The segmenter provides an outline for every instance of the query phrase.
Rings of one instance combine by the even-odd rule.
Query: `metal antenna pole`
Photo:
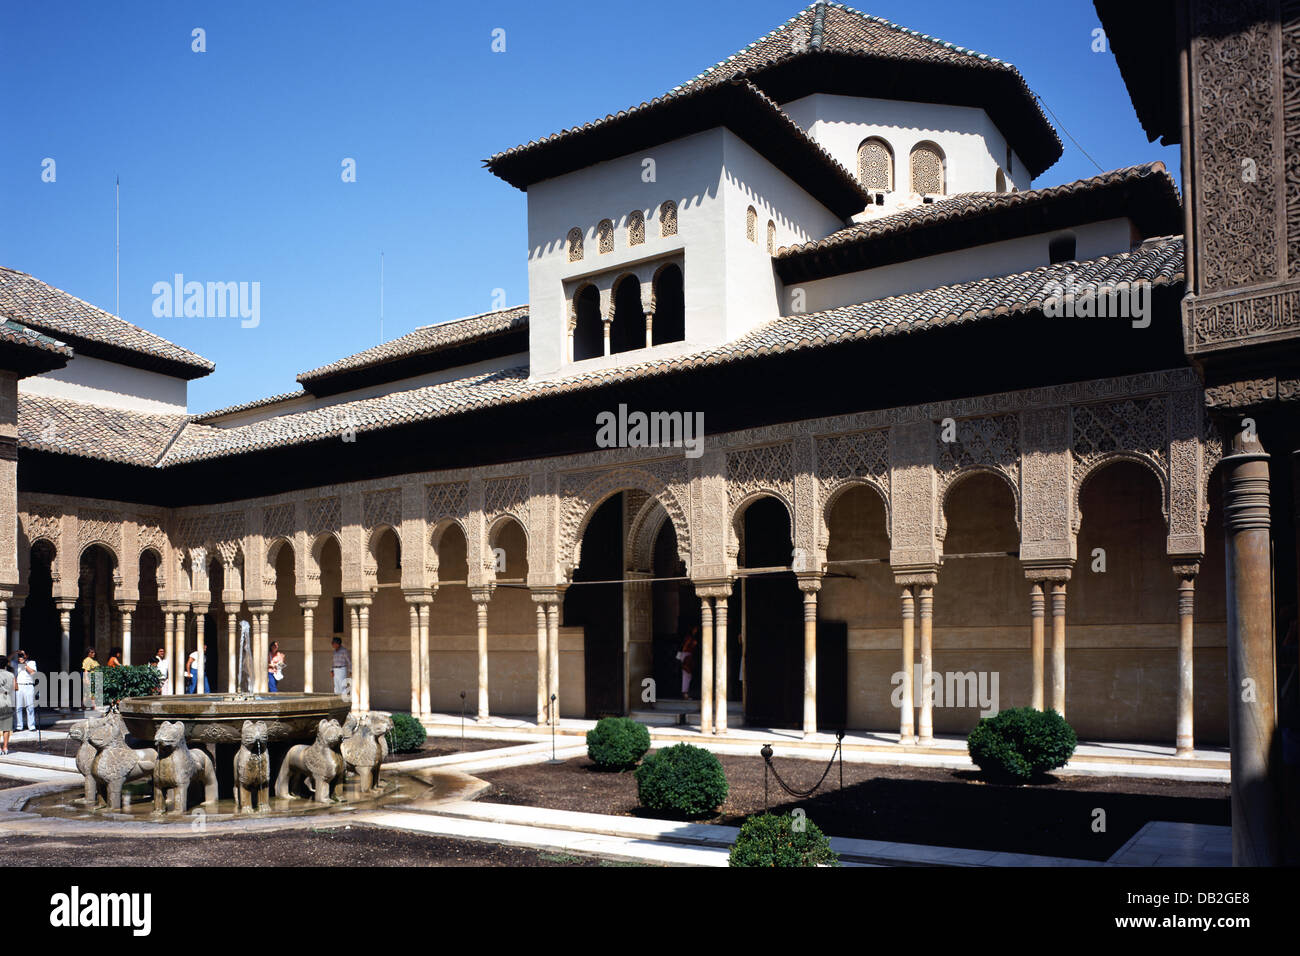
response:
[[[120,316],[120,176],[116,176],[115,185],[115,315]]]
[[[384,339],[384,254],[381,250],[380,298],[379,305],[379,340],[382,345]]]

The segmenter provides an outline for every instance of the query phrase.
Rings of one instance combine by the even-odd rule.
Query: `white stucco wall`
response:
[[[782,109],[852,173],[856,176],[858,147],[866,139],[875,135],[885,140],[894,152],[894,192],[903,196],[910,193],[910,155],[914,146],[926,140],[937,144],[945,155],[945,193],[995,190],[997,170],[1002,166],[1007,182],[1007,190],[1029,188],[1032,180],[1019,156],[1012,152],[1012,170],[1005,169],[1007,142],[986,112],[979,108],[827,94],[813,94],[782,105]],[[886,196],[887,208],[896,197]]]
[[[76,355],[64,368],[19,380],[18,392],[47,396],[141,412],[185,414],[187,405],[187,380],[87,356]]]
[[[822,238],[844,224],[728,129],[720,127],[532,185],[528,190],[530,367],[533,378],[650,359],[722,343],[779,314],[778,287],[766,249],[766,222],[771,219],[777,224],[777,245]],[[568,363],[566,283],[571,293],[577,279],[611,273],[676,254],[683,256],[686,341]],[[669,238],[659,235],[659,206],[669,198],[678,204],[678,232]],[[645,244],[628,246],[627,217],[637,208],[646,216]],[[568,262],[566,234],[575,226],[584,230],[584,258],[578,262]],[[614,251],[602,255],[598,250],[597,224],[605,218],[614,221]],[[755,244],[746,241],[746,211],[752,203],[759,215]],[[646,158],[655,160],[655,182],[643,180]]]
[[[1133,241],[1134,229],[1129,219],[1114,219],[979,246],[828,278],[794,284],[786,288],[783,298],[784,313],[789,315],[792,289],[804,290],[805,307],[800,311],[811,312],[993,276],[1010,275],[1050,264],[1049,243],[1059,237],[1074,236],[1076,244],[1075,259],[1082,260],[1129,251]]]

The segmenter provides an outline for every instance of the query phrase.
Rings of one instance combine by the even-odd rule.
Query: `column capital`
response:
[[[918,565],[903,568],[893,567],[894,580],[897,586],[904,587],[916,585],[934,587],[937,583],[939,567],[935,565]]]
[[[797,575],[797,586],[805,595],[818,592],[822,586],[823,573],[819,572],[799,572]]]
[[[470,589],[471,600],[476,604],[483,605],[490,601],[495,585],[489,586],[478,586]]]
[[[208,612],[210,607],[210,602],[203,601],[205,602],[192,602],[192,611],[196,614],[204,614]]]
[[[710,578],[708,579],[692,579],[696,596],[700,598],[725,598],[731,596],[733,585],[733,578]]]
[[[61,612],[70,612],[74,610],[77,602],[75,600],[61,599],[57,599],[55,602],[57,610]]]
[[[1033,561],[1026,561],[1022,559],[1021,563],[1026,579],[1032,582],[1045,583],[1050,582],[1057,583],[1070,581],[1072,574],[1072,565],[1057,562],[1047,563],[1041,563]]]
[[[557,604],[561,598],[561,594],[558,589],[550,588],[530,588],[530,595],[532,600],[539,605]]]
[[[137,606],[136,602],[132,601],[120,600],[115,602],[116,607],[120,612],[127,613],[132,613],[136,610]]]
[[[274,602],[250,602],[249,607],[250,613],[257,615],[270,614],[274,608]]]
[[[242,606],[242,602],[222,602],[222,608],[228,615],[237,616]]]
[[[435,585],[434,587],[418,588],[403,588],[402,591],[406,601],[412,605],[432,604],[438,589]]]
[[[372,604],[372,595],[368,592],[345,592],[343,596],[346,605],[353,607],[366,607]]]
[[[1176,577],[1182,579],[1195,578],[1199,573],[1200,563],[1203,555],[1170,555],[1171,569]]]

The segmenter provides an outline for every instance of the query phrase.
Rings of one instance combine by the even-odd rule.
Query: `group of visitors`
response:
[[[28,730],[37,730],[35,715],[37,663],[19,648],[12,662],[6,655],[0,653],[0,755],[8,755],[11,734],[16,731],[24,731],[24,716]],[[15,728],[15,715],[18,723]]]

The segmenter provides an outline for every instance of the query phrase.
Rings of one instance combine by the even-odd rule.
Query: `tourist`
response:
[[[286,656],[279,648],[278,641],[272,641],[270,648],[270,654],[268,664],[268,690],[273,693],[277,691],[279,682],[283,679],[283,674]]]
[[[343,647],[341,637],[332,637],[333,655],[332,664],[333,686],[335,694],[344,695],[349,692],[349,682],[351,666],[351,660],[349,651]]]
[[[699,626],[695,625],[691,628],[683,642],[677,656],[681,669],[681,693],[682,699],[691,699],[690,694],[694,668],[694,662],[699,646]]]
[[[186,694],[193,694],[201,693],[198,689],[198,675],[200,654],[202,654],[205,665],[204,669],[202,693],[210,693],[210,679],[206,667],[206,644],[204,643],[189,655],[186,666]]]
[[[83,689],[84,695],[86,699],[92,698],[93,672],[101,666],[97,660],[97,653],[95,647],[91,647],[86,650],[86,655],[81,664],[83,675]]]
[[[118,667],[122,666],[121,658],[122,650],[120,647],[115,647],[111,649],[110,659],[105,666],[110,667]]]
[[[24,710],[26,714],[28,730],[36,730],[35,711],[35,689],[37,669],[37,662],[29,658],[24,650],[20,649],[17,653],[15,667],[17,691],[16,696],[16,730],[20,732],[24,729],[23,724]]]
[[[8,755],[9,742],[14,725],[15,677],[9,669],[9,661],[6,655],[0,654],[0,756]]]
[[[164,647],[159,647],[156,652],[154,663],[155,668],[159,671],[161,677],[160,686],[162,694],[169,694],[172,692],[169,677],[169,664]]]

